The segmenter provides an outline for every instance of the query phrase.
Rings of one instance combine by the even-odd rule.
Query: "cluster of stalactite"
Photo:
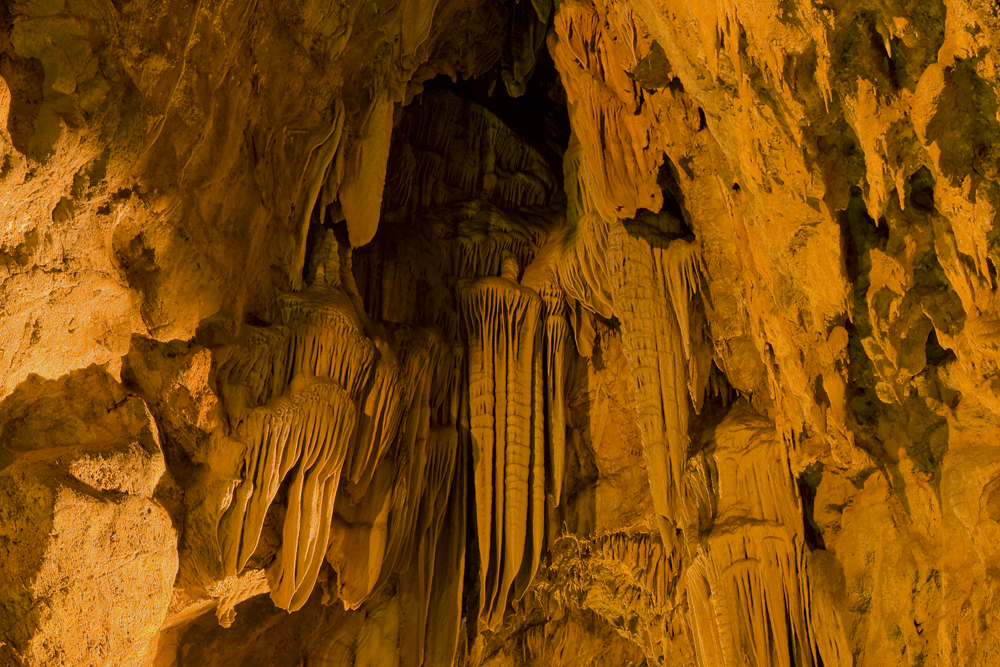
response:
[[[406,114],[396,131],[390,159],[393,166],[386,185],[386,195],[393,204],[409,208],[482,198],[506,210],[543,204],[551,200],[556,190],[556,181],[541,154],[523,140],[491,112],[481,106],[467,103],[453,94],[442,91],[424,93],[412,111]]]
[[[485,627],[497,627],[514,600],[524,595],[540,565],[546,537],[547,497],[558,499],[565,458],[565,386],[570,327],[560,295],[526,286],[522,276],[559,223],[558,208],[552,204],[556,181],[542,157],[487,110],[446,93],[429,94],[425,106],[399,126],[400,147],[394,155],[409,189],[395,194],[399,207],[386,213],[386,234],[355,255],[354,267],[366,311],[389,326],[420,326],[462,352],[462,369],[455,386],[462,397],[464,421],[458,439],[471,480],[475,511],[470,516],[470,548],[477,548],[478,608],[464,611],[480,617]],[[407,169],[416,169],[425,176],[413,180]],[[433,172],[439,162],[452,171]]]
[[[776,435],[773,423],[738,405],[717,428],[711,453],[713,477],[690,475],[691,485],[706,487],[694,494],[710,501],[711,507],[700,508],[711,524],[711,530],[690,531],[685,551],[690,562],[683,575],[697,652],[703,663],[725,665],[747,658],[757,665],[852,665],[852,658],[848,651],[843,625],[828,592],[817,584],[818,565],[803,538],[801,512],[795,486],[789,473],[783,442]]]
[[[809,554],[803,545],[800,500],[769,426],[733,416],[710,444],[690,442],[689,421],[711,395],[730,398],[724,375],[715,367],[702,297],[705,269],[686,223],[671,212],[641,212],[626,221],[606,212],[597,200],[601,189],[579,144],[571,144],[564,161],[565,206],[555,199],[554,178],[543,159],[487,110],[440,91],[400,124],[389,173],[394,174],[378,237],[354,252],[328,227],[317,228],[304,290],[277,296],[269,324],[245,327],[237,342],[215,351],[215,382],[227,415],[227,435],[245,446],[217,531],[224,571],[229,575],[264,566],[275,603],[292,611],[306,603],[326,562],[325,598],[355,610],[384,586],[391,586],[411,622],[399,626],[399,654],[412,664],[449,665],[464,643],[462,618],[478,618],[480,629],[496,631],[542,570],[563,567],[548,561],[567,470],[568,374],[573,355],[593,355],[598,322],[617,322],[630,371],[655,517],[651,525],[637,531],[599,536],[564,566],[576,573],[558,585],[597,590],[587,608],[616,624],[626,608],[634,620],[619,630],[656,661],[677,654],[676,639],[694,638],[694,652],[708,664],[728,664],[744,655],[761,664],[844,664],[838,619],[821,591],[809,584]]]
[[[704,270],[695,244],[686,235],[684,223],[665,212],[624,220],[601,217],[586,186],[594,181],[585,162],[571,154],[567,160],[567,179],[577,199],[572,207],[579,215],[555,267],[574,318],[580,350],[593,349],[593,317],[617,317],[631,372],[650,487],[663,546],[671,553],[674,579],[656,579],[648,592],[639,587],[636,595],[658,595],[651,607],[670,610],[682,593],[687,611],[679,621],[690,630],[698,660],[707,665],[751,664],[778,665],[849,664],[841,621],[827,592],[811,582],[810,550],[805,546],[800,499],[793,482],[783,444],[772,423],[747,409],[733,408],[708,443],[691,443],[689,421],[710,394],[729,399],[724,377],[713,364],[699,292]],[[668,653],[671,635],[657,647],[637,636],[654,658]],[[608,603],[609,610],[636,607],[635,599]],[[635,555],[627,549],[612,561],[630,562]],[[634,584],[609,586],[610,590],[625,594]],[[602,559],[590,556],[584,560],[592,567]],[[611,548],[622,549],[620,541],[610,538]]]
[[[246,327],[240,340],[216,353],[216,384],[226,409],[229,433],[246,446],[233,493],[218,528],[225,575],[241,573],[261,545],[261,532],[279,490],[284,497],[284,516],[277,553],[267,569],[273,598],[279,606],[293,610],[302,606],[311,594],[327,550],[338,488],[355,498],[364,496],[398,431],[404,408],[400,362],[383,339],[369,336],[340,284],[335,242],[328,240],[317,252],[318,267],[307,290],[278,297],[274,309],[274,322],[266,327]]]
[[[456,651],[464,580],[469,418],[464,348],[434,328],[400,324],[380,325],[358,311],[341,281],[340,247],[331,231],[319,233],[306,290],[276,299],[272,324],[246,327],[240,339],[216,352],[215,381],[227,413],[229,437],[244,444],[244,452],[217,531],[226,575],[265,566],[273,602],[293,612],[312,595],[325,560],[331,568],[325,578],[328,598],[354,610],[396,574],[396,591],[418,621],[407,625],[400,646],[420,664],[446,664]],[[262,532],[280,517],[280,537],[263,540]]]
[[[387,234],[353,255],[331,229],[317,229],[302,291],[278,294],[267,323],[245,326],[235,341],[214,351],[214,383],[225,412],[224,437],[243,445],[217,528],[223,575],[232,576],[264,567],[274,603],[291,611],[301,608],[322,580],[329,600],[356,610],[379,588],[390,585],[415,622],[400,627],[400,653],[415,664],[449,664],[459,645],[467,562],[479,563],[478,611],[486,627],[496,627],[539,570],[546,537],[547,497],[558,498],[565,467],[565,387],[570,326],[561,292],[551,283],[541,292],[519,284],[520,275],[558,224],[554,179],[543,159],[488,112],[468,102],[430,95],[427,107],[466,121],[470,141],[436,145],[445,139],[414,122],[400,129],[458,160],[468,173],[442,175],[464,195],[400,197],[395,234]],[[429,150],[415,153],[426,170]],[[467,552],[468,544],[478,543],[478,558]]]

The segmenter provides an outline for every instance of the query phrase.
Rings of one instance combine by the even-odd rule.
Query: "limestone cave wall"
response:
[[[15,667],[217,666],[488,667],[596,665],[842,667],[1000,665],[1000,308],[997,303],[1000,250],[1000,7],[984,0],[297,0],[11,0],[0,4],[0,665]]]

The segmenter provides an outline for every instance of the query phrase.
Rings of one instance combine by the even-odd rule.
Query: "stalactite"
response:
[[[646,240],[632,237],[622,225],[612,226],[609,236],[608,261],[613,268],[612,277],[617,315],[622,322],[623,338],[632,371],[636,393],[639,425],[642,432],[654,503],[662,521],[675,522],[683,488],[682,474],[687,452],[688,430],[687,383],[682,334],[673,309],[667,303],[669,292],[664,271],[663,250],[652,245]]]
[[[573,128],[593,170],[593,186],[590,190],[596,210],[607,219],[635,216],[639,208],[657,212],[663,204],[662,192],[656,181],[656,175],[663,158],[663,152],[654,148],[660,129],[650,113],[644,113],[637,82],[628,75],[637,63],[636,40],[627,45],[604,29],[612,22],[627,26],[627,32],[633,35],[642,34],[642,50],[649,50],[649,33],[625,6],[611,3],[568,2],[560,5],[554,20],[554,30],[549,39],[549,47],[557,67],[564,78]]]
[[[596,562],[612,571],[620,583],[620,595],[627,595],[629,590],[651,609],[663,610],[671,608],[675,604],[672,583],[679,574],[680,565],[676,557],[666,553],[659,535],[646,532],[623,533],[617,532],[596,537],[594,541],[594,548],[599,550]]]
[[[339,597],[345,609],[357,609],[374,591],[382,576],[388,541],[390,510],[394,491],[395,463],[389,456],[378,465],[364,496],[354,502],[340,502],[336,504],[331,529],[331,539],[325,557],[337,575],[335,595]]]
[[[403,629],[401,644],[407,654],[406,664],[420,665],[423,661],[426,638],[429,628],[428,615],[435,584],[447,584],[435,579],[438,544],[442,534],[443,522],[453,484],[456,460],[459,452],[458,430],[454,428],[431,428],[427,444],[428,453],[425,471],[426,483],[419,502],[420,507],[414,527],[414,540],[413,561],[399,585],[404,595],[415,609],[415,621]]]
[[[452,261],[449,273],[462,278],[473,278],[481,276],[499,275],[504,258],[513,256],[523,267],[543,241],[549,229],[552,211],[542,207],[537,209],[512,212],[505,211],[492,205],[478,202],[467,202],[453,212],[444,212],[445,220],[453,220],[455,241]]]
[[[526,543],[524,549],[526,553],[513,582],[515,599],[519,599],[524,595],[538,570],[541,558],[545,529],[546,445],[545,434],[547,420],[545,408],[546,379],[544,373],[545,350],[543,346],[545,333],[543,301],[531,353],[532,361],[529,386],[531,390],[530,401],[530,461],[528,465],[527,491],[529,500],[525,528]]]
[[[400,37],[402,53],[401,58],[405,60],[404,67],[412,67],[411,63],[415,58],[417,50],[428,38],[431,30],[437,2],[424,0],[408,0],[402,4],[402,32]]]
[[[382,576],[383,582],[391,573],[407,569],[410,561],[420,501],[426,486],[426,470],[429,438],[431,430],[430,405],[435,366],[439,355],[441,342],[439,336],[428,330],[408,328],[401,328],[394,332],[398,347],[408,394],[408,403],[404,412],[395,449],[395,467],[394,496],[391,512],[386,561]]]
[[[389,158],[394,104],[386,91],[380,91],[374,95],[363,131],[355,138],[348,164],[343,170],[344,179],[340,186],[339,196],[345,217],[351,245],[355,247],[364,245],[372,239],[378,226]]]
[[[535,292],[521,287],[511,280],[516,274],[516,267],[509,263],[502,277],[459,282],[459,296],[469,340],[469,373],[471,425],[475,454],[477,518],[481,564],[481,617],[493,628],[499,623],[506,609],[510,588],[519,572],[525,555],[529,514],[534,518],[533,504],[540,500],[532,486],[532,453],[544,443],[538,443],[542,407],[536,402],[540,397],[532,378],[537,372],[536,356],[541,357],[540,322],[542,300]]]
[[[466,547],[467,475],[469,444],[461,434],[469,428],[466,422],[460,425],[452,487],[446,509],[443,513],[443,525],[448,528],[442,531],[436,546],[437,552],[434,562],[433,583],[428,607],[424,657],[424,665],[450,665],[454,663],[460,635],[463,609],[462,603],[466,562],[465,551]]]
[[[594,314],[609,319],[615,315],[607,256],[609,225],[597,213],[589,212],[580,217],[566,238],[565,258],[557,263],[558,282],[565,294],[569,307],[577,350],[582,356],[591,357],[596,331],[594,325]]]
[[[713,447],[709,451],[715,463],[718,505],[711,529],[692,545],[691,561],[685,576],[699,653],[708,664],[731,664],[778,665],[785,667],[849,664],[850,658],[837,648],[844,645],[841,627],[822,592],[812,593],[797,495],[772,423],[759,417],[744,406],[736,406],[717,429]],[[822,626],[812,623],[819,616],[825,617]]]
[[[350,441],[354,420],[346,417],[353,414],[353,405],[340,387],[331,383],[317,383],[315,390],[331,395],[331,405],[342,406],[339,413],[331,413],[332,423],[326,423],[322,417],[315,417],[307,426],[315,431],[316,435],[305,439],[297,469],[288,489],[286,514],[282,534],[282,544],[275,559],[267,570],[272,598],[278,606],[293,611],[305,604],[315,584],[327,547],[334,505],[342,469]]]
[[[476,104],[441,91],[422,94],[420,105],[414,112],[406,115],[396,133],[401,139],[390,160],[391,164],[415,162],[415,166],[406,171],[417,175],[413,182],[403,183],[401,170],[395,178],[390,177],[388,188],[400,206],[440,204],[462,198],[477,199],[481,194],[494,204],[507,210],[548,203],[557,188],[543,157],[533,148],[521,140],[491,112]]]
[[[245,443],[244,467],[218,529],[226,573],[239,574],[255,551],[267,511],[283,487],[284,521],[279,549],[267,571],[272,597],[278,605],[293,611],[305,603],[315,584],[322,561],[328,551],[336,497],[343,476],[347,500],[360,500],[369,488],[376,471],[394,441],[402,413],[404,391],[398,362],[390,346],[377,333],[370,337],[350,298],[340,285],[338,243],[329,232],[319,238],[308,272],[310,286],[299,292],[278,295],[273,308],[274,322],[270,327],[248,327],[238,342],[219,353],[216,380],[233,429]],[[370,521],[367,564],[344,564],[359,571],[380,574],[384,550],[378,535],[388,504],[375,502],[363,507],[353,518]],[[373,574],[349,589],[351,601],[362,599],[372,591]],[[317,408],[318,396],[327,402],[326,408]]]
[[[300,180],[299,218],[296,234],[296,256],[290,267],[290,282],[296,286],[300,285],[301,271],[306,261],[306,239],[313,210],[318,201],[325,197],[331,188],[335,192],[340,185],[340,179],[336,175],[337,171],[343,175],[343,167],[331,168],[337,155],[343,152],[346,116],[343,102],[338,98],[332,106],[333,119],[323,139],[317,142],[309,152],[309,161],[304,165]]]
[[[296,293],[279,295],[275,308],[275,320],[289,329],[291,334],[289,362],[293,374],[302,374],[330,378],[339,383],[352,396],[360,395],[370,379],[377,356],[376,347],[366,335],[348,297],[340,289],[317,289]]]
[[[549,458],[552,470],[552,490],[555,506],[560,504],[565,473],[566,457],[566,419],[565,414],[566,406],[565,387],[568,371],[567,358],[570,333],[568,320],[566,316],[566,302],[562,295],[554,290],[543,292],[545,304],[545,333],[544,337],[545,353],[545,369],[542,375],[545,379],[546,391],[545,404],[546,426],[546,440],[549,446]]]
[[[409,138],[399,162],[416,182],[390,185],[386,196],[424,204],[416,210],[393,214],[405,236],[429,251],[424,259],[411,244],[375,240],[352,269],[362,288],[360,298],[349,297],[351,258],[328,229],[317,233],[303,291],[278,294],[271,309],[271,326],[251,329],[219,359],[218,381],[234,426],[255,418],[263,398],[281,404],[309,383],[339,388],[352,412],[323,450],[293,436],[299,455],[269,472],[268,486],[239,481],[220,538],[224,538],[240,507],[252,506],[257,534],[271,505],[279,503],[272,516],[285,516],[280,545],[266,572],[274,601],[292,611],[306,602],[324,556],[335,574],[325,586],[346,608],[357,609],[394,576],[402,611],[415,619],[401,628],[404,663],[419,665],[427,657],[455,654],[463,610],[464,530],[445,519],[464,517],[466,478],[462,461],[473,471],[480,544],[480,619],[490,627],[499,626],[513,600],[525,595],[541,566],[546,539],[547,493],[560,503],[565,466],[565,390],[569,328],[566,302],[553,277],[540,293],[518,284],[519,267],[529,265],[550,236],[560,210],[549,204],[555,185],[545,161],[484,109],[441,95],[428,95],[424,101],[435,122],[406,119],[399,131]],[[252,465],[275,446],[249,442],[246,456]],[[440,131],[441,117],[468,128],[468,137]],[[439,197],[474,196],[478,199],[428,208]],[[245,567],[254,549],[234,555],[234,573]],[[362,302],[386,324],[377,324],[356,308]]]
[[[606,223],[591,212],[579,218],[575,236],[558,265],[560,282],[569,297],[577,300],[580,305],[605,317],[613,314],[621,320],[623,336],[635,387],[644,452],[650,475],[650,487],[664,538],[674,530],[670,525],[678,520],[683,496],[683,473],[688,447],[688,376],[690,295],[699,282],[697,251],[692,244],[660,235],[655,229],[644,227],[633,236],[622,222]],[[583,353],[589,349],[590,341],[580,341],[581,327],[577,325],[578,345]]]
[[[286,608],[296,608],[304,602],[301,591],[307,596],[313,585],[324,553],[340,470],[354,423],[354,404],[338,385],[327,382],[310,382],[303,388],[251,412],[244,425],[243,439],[247,446],[245,479],[234,490],[232,503],[220,523],[220,537],[226,573],[235,575],[244,568],[256,549],[266,512],[289,471],[296,471],[288,493],[289,500],[283,530],[283,553],[268,572],[275,603]]]
[[[680,240],[676,240],[669,243],[663,252],[657,254],[657,270],[664,278],[666,293],[669,297],[680,331],[685,357],[689,357],[691,353],[690,327],[691,297],[697,293],[701,278],[701,258],[696,244]]]
[[[435,653],[454,652],[461,612],[460,601],[465,564],[458,562],[465,549],[455,541],[464,539],[463,526],[447,523],[446,517],[455,515],[454,504],[464,502],[464,497],[454,497],[464,486],[465,474],[458,467],[466,460],[464,453],[468,447],[465,390],[465,355],[455,344],[443,338],[440,331],[430,328],[399,327],[392,334],[399,349],[409,394],[395,454],[395,486],[397,494],[390,512],[390,534],[382,579],[394,572],[401,574],[397,586],[403,608],[415,621],[401,628],[402,664],[422,665],[429,637],[433,637],[431,646]]]
[[[504,210],[487,202],[472,201],[415,213],[426,231],[416,239],[431,237],[435,243],[427,245],[429,261],[414,262],[410,244],[380,244],[362,253],[365,289],[373,311],[392,317],[409,308],[417,320],[434,322],[442,327],[451,352],[435,342],[436,351],[423,365],[453,368],[450,374],[440,374],[429,394],[433,419],[442,425],[454,425],[469,381],[478,382],[466,368],[466,356],[470,366],[482,365],[482,345],[469,344],[468,354],[458,338],[463,333],[451,320],[450,295],[438,290],[445,281],[502,274],[505,262],[517,264],[529,262],[545,238],[555,213],[546,207],[517,211]],[[524,527],[523,543],[505,560],[507,571],[501,570],[502,555],[484,563],[484,581],[489,578],[491,591],[502,584],[510,588],[517,578],[520,589],[530,580],[540,561],[544,531],[545,464],[543,411],[544,389],[540,372],[534,365],[543,363],[541,339],[530,338],[525,353],[512,352],[512,357],[523,357],[519,367],[507,371],[500,385],[506,393],[509,378],[512,398],[518,377],[524,377],[523,400],[527,401],[531,419],[524,424],[525,433],[513,437],[531,445],[521,466],[516,455],[512,457],[509,480],[505,467],[508,421],[506,397],[497,442],[504,449],[490,451],[490,462],[497,454],[501,457],[488,476],[490,504],[478,503],[489,531],[501,531],[505,521],[513,520],[504,514],[503,503],[508,486],[525,495],[525,505],[518,510],[531,517],[534,525]],[[404,497],[420,498],[420,455],[408,438],[403,439],[397,452],[401,473],[391,521],[394,537],[389,538],[394,570],[404,566],[411,549],[403,536],[412,523]],[[388,252],[408,264],[430,290],[416,289],[416,305],[395,303],[406,295],[394,293],[396,280],[368,262]],[[541,337],[544,328],[538,305],[533,305],[531,331]],[[411,396],[406,421],[411,420],[420,402]],[[422,385],[411,378],[406,381],[407,386],[422,393]],[[506,609],[506,598],[497,613],[498,619]],[[489,425],[491,439],[497,437],[492,421]],[[493,524],[494,504],[501,509]],[[526,419],[511,412],[511,421]],[[454,362],[450,365],[443,361],[449,354]],[[492,406],[487,419],[496,418]],[[490,385],[489,394],[493,399],[495,386]],[[478,390],[472,386],[473,403]],[[413,485],[402,481],[414,477]],[[515,557],[524,567],[514,566]],[[433,260],[436,251],[441,261]],[[413,433],[404,426],[403,433]],[[484,440],[480,445],[493,446]],[[516,502],[506,509],[513,511]],[[488,363],[496,361],[491,354]],[[475,417],[470,426],[475,430]]]
[[[330,378],[341,384],[356,401],[357,422],[352,446],[348,449],[345,474],[346,490],[354,500],[363,495],[378,464],[393,440],[403,411],[403,385],[398,361],[390,345],[379,334],[369,335],[345,292],[339,286],[335,250],[326,250],[326,268],[316,268],[313,285],[303,292],[280,295],[275,304],[275,316],[290,332],[290,364],[295,372]],[[332,234],[328,234],[325,243],[332,242]]]
[[[350,484],[347,489],[353,499],[359,499],[365,494],[375,470],[395,437],[402,414],[404,393],[399,364],[389,344],[378,338],[376,344],[380,353],[380,358],[363,402],[359,407],[355,440],[345,467],[350,472],[346,479]]]
[[[237,344],[226,346],[216,356],[217,367],[216,384],[235,426],[251,408],[266,404],[283,393],[290,378],[288,358],[288,331],[283,327],[268,327],[246,326]]]
[[[595,653],[591,663],[725,666],[836,667],[884,662],[1000,663],[991,614],[1000,595],[1000,464],[993,444],[1000,407],[1000,318],[996,312],[1000,167],[996,54],[1000,2],[658,2],[654,0],[455,0],[133,3],[63,0],[0,4],[0,341],[0,590],[0,664],[239,664],[472,665],[587,661],[577,641],[625,639],[644,653]],[[231,633],[214,656],[212,610]]]

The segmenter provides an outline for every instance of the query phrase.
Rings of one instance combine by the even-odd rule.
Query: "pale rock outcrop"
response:
[[[165,617],[178,564],[176,532],[168,514],[153,495],[165,469],[157,429],[143,401],[130,395],[106,372],[92,365],[53,382],[32,375],[4,400],[0,414],[0,539],[3,550],[3,600],[0,606],[0,660],[10,665],[146,665],[155,651],[157,631]]]

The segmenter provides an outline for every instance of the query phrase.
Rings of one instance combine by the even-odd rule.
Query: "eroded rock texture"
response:
[[[996,305],[1000,196],[1000,20],[996,4],[975,0],[716,1],[644,0],[231,0],[15,0],[0,7],[0,665],[17,667],[242,665],[388,667],[646,665],[826,667],[1000,665],[1000,448],[1000,311]]]

